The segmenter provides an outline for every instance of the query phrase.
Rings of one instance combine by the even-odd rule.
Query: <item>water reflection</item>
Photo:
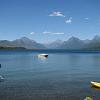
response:
[[[3,82],[4,81],[4,77],[0,75],[0,82]]]
[[[39,58],[40,57],[37,58],[40,63],[44,63],[48,60],[47,59],[46,57],[41,57]]]
[[[99,88],[95,86],[91,85],[90,87],[95,90],[99,90],[100,92],[100,88]]]

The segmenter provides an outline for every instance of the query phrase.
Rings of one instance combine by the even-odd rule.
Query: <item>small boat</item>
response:
[[[38,55],[39,59],[41,57],[46,57],[47,59],[48,55],[49,54],[40,54]]]
[[[91,80],[91,85],[95,87],[100,88],[100,83],[92,81]]]

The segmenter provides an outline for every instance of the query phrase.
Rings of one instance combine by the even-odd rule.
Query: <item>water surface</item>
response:
[[[90,96],[94,98],[94,100],[100,100],[100,90],[91,88],[90,83],[91,80],[100,81],[100,53],[66,53],[68,52],[61,53],[55,52],[53,53],[48,51],[49,57],[46,59],[38,59],[36,55],[42,52],[26,51],[0,51],[0,63],[2,64],[2,68],[0,70],[0,75],[1,75],[5,78],[4,82],[0,82],[0,100],[84,100],[85,96]]]

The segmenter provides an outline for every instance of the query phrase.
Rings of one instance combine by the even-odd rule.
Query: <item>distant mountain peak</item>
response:
[[[16,47],[23,47],[29,49],[38,49],[41,48],[39,49],[45,48],[45,46],[39,43],[38,43],[35,41],[26,37],[22,37],[13,41],[12,42],[13,46]]]
[[[27,37],[22,37],[19,39],[26,41],[24,40],[28,41],[26,40],[32,41],[33,41],[33,40]]]
[[[92,41],[88,39],[86,39],[82,41],[85,43],[90,43]]]
[[[93,39],[94,40],[100,40],[100,36],[96,35]]]
[[[22,37],[13,41],[18,41],[29,42],[35,42],[35,41],[27,37]]]
[[[60,46],[63,42],[62,40],[58,39],[50,43],[44,45],[46,46],[46,47],[51,49],[55,49]]]
[[[62,43],[63,41],[59,39],[58,39],[53,42],[54,43]]]
[[[29,38],[27,37],[22,37],[19,39],[28,39],[29,41]]]
[[[73,36],[69,38],[68,41],[77,41],[78,40],[79,42],[80,39],[76,37]]]

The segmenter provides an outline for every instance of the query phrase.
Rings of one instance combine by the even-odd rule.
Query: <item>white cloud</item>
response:
[[[44,30],[43,34],[51,34],[51,32],[45,31]]]
[[[44,31],[43,34],[50,34],[59,35],[63,35],[65,33],[61,32],[52,32]]]
[[[31,35],[35,34],[35,32],[30,32],[32,33],[28,33]]]
[[[56,11],[58,12],[54,12],[49,15],[50,16],[54,16],[61,17],[65,17],[65,16],[62,12]]]
[[[67,24],[71,24],[72,22],[72,17],[71,17],[64,22]]]
[[[89,20],[88,16],[87,18],[83,18],[86,20]]]
[[[53,34],[62,35],[65,33],[59,33],[61,32],[57,33],[53,33]]]

